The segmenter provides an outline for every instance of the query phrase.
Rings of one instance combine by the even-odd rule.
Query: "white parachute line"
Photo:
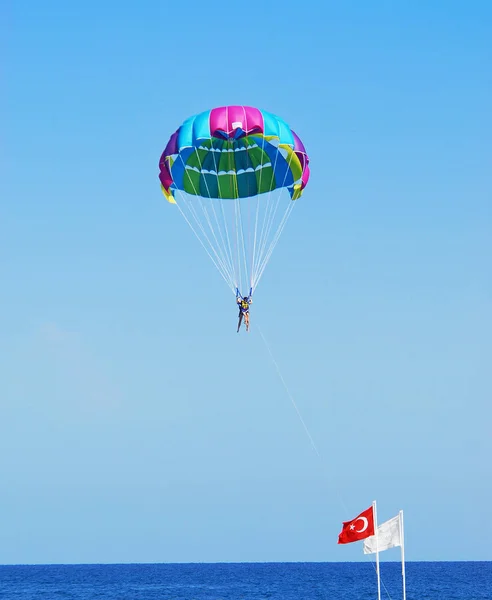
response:
[[[252,261],[253,257],[252,250],[253,246],[252,239],[252,225],[253,197],[249,196],[243,200],[243,205],[247,213],[246,225],[247,245],[245,249],[247,256],[249,268],[246,273],[247,279],[247,283],[249,283],[251,289],[252,265]],[[248,294],[249,296],[249,289]]]
[[[256,195],[256,202],[257,200],[256,209],[254,239],[251,261],[250,288],[253,289],[253,279],[255,268],[256,252],[257,236],[258,224],[260,201],[261,186],[263,171],[261,167],[259,175],[259,181],[257,186],[257,190],[259,190]],[[262,144],[261,148],[262,152],[260,161],[264,160],[263,159],[264,150],[265,142],[265,138],[266,137],[262,136]]]
[[[254,250],[253,265],[251,272],[251,287],[254,287],[255,283],[255,274],[261,253],[261,247],[263,242],[263,238],[265,230],[265,225],[268,213],[268,209],[270,204],[272,193],[270,189],[264,196],[261,200],[259,195],[258,197],[258,203],[256,207],[259,217],[260,225],[256,243]],[[257,224],[255,228],[259,228]]]
[[[208,237],[202,224],[196,214],[192,201],[187,203],[184,194],[180,189],[179,191],[184,204],[193,216],[198,227],[202,232],[212,251],[216,258],[216,260],[213,259],[208,249],[207,252],[216,266],[223,275],[224,279],[229,278],[229,285],[233,286],[233,282],[227,268],[223,263],[217,253],[213,245]],[[189,179],[197,198],[199,196],[194,184],[190,177]],[[186,174],[186,166],[181,155],[179,155],[184,168]],[[185,216],[183,210],[178,206],[180,208],[180,212]],[[190,221],[185,217],[189,225],[191,226]],[[193,227],[194,234],[199,237]],[[205,248],[203,241],[199,238],[202,244]]]
[[[236,208],[235,201],[233,200],[229,203],[230,209],[230,234],[232,241],[232,254],[234,267],[236,287],[237,288],[241,287],[241,274],[239,269],[238,271],[238,263],[236,258],[238,250],[237,230],[236,221]]]
[[[230,277],[233,279],[233,270],[228,262],[228,258],[224,250],[225,246],[220,226],[215,211],[214,202],[207,181],[206,177],[204,177],[205,186],[207,190],[209,202],[206,203],[200,198],[199,202],[205,217],[215,241],[218,253],[220,253],[223,264],[227,265]],[[222,241],[222,245],[218,240],[208,212],[208,207],[211,207],[214,214],[217,225],[217,229]],[[195,147],[196,155],[200,166],[200,170],[203,171],[203,165],[197,148]]]
[[[265,230],[265,234],[260,248],[258,253],[257,268],[254,276],[255,288],[257,284],[257,277],[261,263],[263,262],[263,257],[264,257],[268,241],[275,219],[278,209],[283,190],[281,187],[278,191],[276,199],[272,205],[268,208],[271,208],[270,212],[268,216],[267,225]]]
[[[248,280],[248,270],[246,256],[246,245],[243,227],[242,216],[242,204],[239,195],[237,168],[234,169],[235,174],[231,176],[235,195],[234,202],[236,236],[237,257],[238,279],[238,284],[237,286],[241,293],[243,293],[244,286],[244,282]],[[243,266],[244,268],[244,278],[243,275]]]
[[[262,250],[266,242],[266,223],[270,220],[267,217],[269,213],[270,206],[272,194],[271,188],[274,180],[275,174],[275,168],[277,163],[279,152],[277,152],[275,156],[275,160],[272,168],[272,172],[266,205],[260,237],[259,248],[258,252],[255,256],[255,268],[252,274],[252,278],[253,286],[251,287],[256,287],[255,282],[255,273],[257,269],[257,265],[259,261],[262,254]]]
[[[293,201],[289,206],[283,217],[267,252],[264,259],[264,263],[262,266],[262,272],[266,264],[269,260],[273,251],[279,240],[289,218],[294,208],[295,204]]]
[[[261,260],[262,267],[255,273],[254,286],[256,288],[275,247],[277,244],[288,217],[292,211],[293,207],[289,205],[279,225],[268,250],[263,254],[265,248],[262,248],[260,252],[263,257]],[[283,192],[287,176],[290,170],[290,166],[294,152],[292,151],[289,157],[288,168],[286,169],[282,185],[279,189],[276,205],[265,240],[265,245],[273,225],[280,201],[281,196]],[[294,201],[290,200],[291,204]]]
[[[206,207],[202,197],[196,197],[196,206],[200,208],[203,214],[203,219],[206,223],[215,242],[215,246],[210,239],[209,241],[214,251],[214,252],[220,259],[221,263],[225,269],[229,270],[228,267],[227,262],[222,254],[220,245],[218,241]],[[193,209],[195,216],[198,211],[194,206]],[[197,216],[197,220],[201,222],[200,218]],[[195,201],[190,200],[190,207],[192,202],[195,202]]]
[[[251,215],[253,196],[249,194],[240,198],[241,218],[241,226],[243,238],[243,257],[245,269],[245,279],[246,285],[250,284],[251,275],[252,257],[250,254],[252,248],[251,221]],[[239,178],[236,176],[238,191],[238,197],[239,195]],[[241,143],[245,143],[243,139]],[[249,296],[249,288],[247,292]]]
[[[242,214],[242,205],[241,200],[239,197],[239,193],[237,181],[237,173],[236,175],[235,181],[236,183],[236,189],[235,191],[238,197],[236,200],[237,206],[238,222],[239,220],[238,237],[240,233],[242,241],[242,258],[244,262],[244,281],[248,281],[248,269],[246,247],[246,243],[244,233]],[[241,284],[243,284],[243,280],[241,280]]]
[[[234,284],[237,288],[237,274],[236,274],[234,262],[229,233],[227,226],[226,216],[224,210],[224,204],[219,197],[219,205],[221,210],[223,227],[225,234],[227,242],[227,248],[224,243],[224,249],[226,253],[228,249],[228,259],[230,266]],[[213,141],[212,136],[210,139],[217,183],[217,187],[220,197],[220,192],[219,177],[218,173],[219,171],[216,159],[216,154],[214,150]]]
[[[268,214],[267,224],[261,246],[258,252],[255,271],[253,275],[254,288],[257,287],[259,278],[258,277],[264,258],[266,251],[268,241],[275,219],[276,213],[277,213],[281,197],[283,192],[283,187],[278,190],[276,201],[269,206],[270,210]]]
[[[275,367],[277,374],[298,417],[315,453],[320,460],[320,464],[326,476],[335,484],[333,488],[340,504],[348,519],[349,515],[349,511],[340,491],[340,474],[336,471],[335,462],[332,460],[330,465],[324,456],[322,456],[317,447],[306,423],[303,418],[295,400],[284,378],[281,370],[266,339],[257,323],[257,328],[272,362]]]
[[[191,229],[202,246],[223,278],[227,285],[231,288],[234,293],[235,291],[232,285],[230,280],[219,265],[218,263],[211,254],[201,238],[198,234],[193,226],[190,221],[185,214],[178,203],[176,201],[176,206]],[[181,190],[176,190],[179,192],[182,194]]]
[[[239,233],[238,220],[238,206],[237,199],[233,199],[234,213],[234,224],[235,246],[235,265],[237,269],[238,279],[238,288],[241,289],[242,287],[242,273],[240,257]]]
[[[291,213],[293,210],[296,202],[292,201],[284,215],[277,231],[264,258],[256,280],[256,286],[257,286],[262,276],[276,246],[279,240],[289,218]]]
[[[318,449],[307,425],[303,418],[301,413],[278,364],[266,339],[258,323],[256,326],[272,362],[275,368],[277,374],[290,401],[309,440],[312,448],[318,458],[325,474],[330,477],[331,481],[340,479],[333,466],[328,470],[328,465],[324,456],[322,456]],[[341,506],[348,518],[349,514],[349,510],[340,492],[339,485],[335,485],[335,493]],[[381,576],[381,582],[388,598],[391,600],[390,594]],[[376,571],[376,565],[372,554],[371,556],[371,564]]]
[[[257,269],[257,265],[260,260],[262,253],[262,249],[264,245],[264,240],[266,237],[266,225],[269,220],[268,217],[271,202],[272,194],[272,187],[275,175],[275,170],[278,158],[279,151],[275,155],[275,159],[274,163],[272,167],[272,171],[268,194],[260,236],[259,247],[257,254],[255,254],[255,269],[252,276],[253,282],[253,287],[256,287],[255,282],[255,273]]]
[[[190,181],[196,194],[195,197],[201,209],[215,239],[218,248],[220,249],[220,245],[217,239],[207,211],[204,206],[204,202],[195,187],[190,177]],[[234,286],[236,277],[235,273],[234,262],[233,260],[228,260],[224,257],[221,263],[231,282],[231,288],[235,293],[235,286]],[[219,258],[218,252],[216,251],[214,246],[206,234],[200,218],[196,214],[194,206],[195,202],[190,201],[190,212],[193,212],[196,222],[199,224],[200,228],[206,237],[215,255]],[[219,188],[218,177],[218,169],[216,169],[217,185]],[[210,197],[210,191],[206,183],[207,190]],[[198,156],[201,169],[203,166]],[[214,164],[215,162],[215,154],[214,156]],[[225,228],[227,232],[227,227],[225,227]]]
[[[257,209],[258,211],[262,213],[260,217],[261,224],[259,234],[257,238],[257,243],[255,247],[254,254],[254,266],[252,270],[252,279],[254,285],[254,274],[257,268],[257,264],[261,253],[261,248],[263,243],[263,239],[265,232],[265,228],[268,212],[269,207],[271,200],[272,191],[270,189],[265,195],[267,196],[262,199],[262,210],[260,211],[260,204],[257,205]],[[258,202],[260,202],[260,197],[258,197]]]
[[[223,248],[219,242],[213,225],[210,216],[208,212],[208,207],[209,203],[206,203],[201,197],[199,200],[200,208],[201,208],[205,219],[211,232],[216,244],[217,254],[220,254],[222,262],[227,268],[232,281],[233,278],[232,271],[225,255]],[[220,227],[217,228],[220,230]]]
[[[211,197],[210,202],[206,202],[201,199],[200,203],[203,213],[217,245],[217,249],[223,261],[224,265],[226,265],[232,281],[234,278],[234,272],[231,264],[226,252],[224,251],[225,247],[223,236],[220,234],[221,229],[217,219],[214,208],[214,199]],[[217,229],[220,237],[222,241],[222,243],[217,239],[216,230],[213,223],[210,217],[209,212],[210,206],[212,207],[212,211],[215,216],[215,220],[217,224]]]
[[[234,276],[235,288],[239,289],[242,285],[241,258],[241,250],[239,242],[239,236],[238,217],[237,212],[238,208],[237,203],[237,199],[232,199],[231,216],[231,237],[234,243],[234,250],[231,246],[231,254]],[[224,217],[225,228],[227,232],[226,221]],[[222,211],[224,214],[224,209],[222,205]],[[218,176],[218,168],[217,170],[217,178]]]
[[[290,400],[293,406],[302,425],[304,430],[308,437],[311,443],[313,449],[319,458],[321,458],[320,454],[312,436],[298,408],[294,398],[289,389],[278,364],[274,357],[269,345],[266,340],[258,324],[256,326],[258,330],[270,357],[276,369],[277,373]]]
[[[206,241],[211,251],[215,256],[214,260],[221,269],[225,272],[228,272],[225,266],[222,262],[215,249],[213,244],[210,240],[205,229],[198,216],[195,208],[190,200],[186,198],[182,190],[177,190],[180,194],[182,202],[184,208],[186,208],[190,216],[194,221],[195,225],[202,235],[200,238],[203,242],[202,237]],[[178,202],[175,198],[177,204],[180,209],[180,211],[185,217],[185,211],[180,207]],[[190,219],[187,218],[187,222],[190,223]]]
[[[293,155],[292,152],[289,158],[288,167],[284,174],[284,178],[282,182],[282,185],[277,188],[277,197],[274,208],[270,212],[268,220],[268,225],[258,255],[260,257],[264,256],[268,240],[269,239],[271,230],[275,221],[275,217],[277,213],[280,201],[290,167],[290,163]],[[279,154],[281,154],[280,147],[280,139],[275,158],[275,161],[272,173],[272,183],[275,173],[275,169],[278,159]],[[254,286],[256,289],[258,282],[258,277],[259,269],[257,266],[254,276]],[[263,262],[263,258],[259,257],[259,262]]]
[[[223,251],[225,256],[227,256],[227,262],[229,266],[231,274],[231,279],[234,285],[234,293],[237,286],[237,275],[235,266],[235,262],[231,245],[231,242],[227,225],[227,221],[224,209],[224,203],[220,197],[218,199],[222,217],[222,226],[221,228],[214,204],[213,206],[213,210],[224,245]],[[219,167],[216,158],[216,152],[213,145],[213,139],[211,136],[210,140],[211,148],[214,164],[215,174],[217,181],[217,188],[220,196],[219,174]],[[227,245],[224,241],[222,230],[222,228],[224,229]],[[219,149],[217,149],[218,152],[223,152]]]
[[[255,282],[256,286],[257,286],[262,276],[266,266],[270,259],[274,249],[278,243],[279,240],[292,211],[294,207],[295,203],[291,201],[282,218],[279,224],[270,244],[268,248],[263,256],[260,266],[258,270],[257,275]]]
[[[237,259],[237,264],[239,276],[239,288],[243,287],[242,259],[241,252],[244,245],[244,242],[241,237],[240,216],[240,212],[239,199],[235,198],[234,201],[235,217],[236,237]],[[241,241],[243,242],[241,245]]]
[[[205,231],[205,230],[196,214],[193,207],[190,206],[190,202],[188,200],[187,208],[189,209],[189,213],[193,216],[195,222],[199,224],[199,230],[201,231],[202,235],[201,239],[207,243],[205,244],[209,249],[208,254],[212,256],[214,262],[224,275],[232,291],[233,285],[232,277],[227,265],[223,263],[223,262],[218,254],[216,249]]]
[[[224,202],[218,197],[218,203],[220,207],[222,216],[222,224],[221,226],[215,208],[215,202],[212,202],[212,209],[220,232],[220,236],[223,244],[223,251],[231,270],[233,280],[235,282],[237,278],[236,275],[232,251],[230,242],[228,229],[226,225],[226,219],[224,211]],[[214,162],[215,174],[217,181],[217,188],[220,194],[218,167],[216,160],[215,152],[213,150],[212,154]],[[210,139],[212,149],[213,149],[213,138]],[[224,232],[227,242],[224,240]]]
[[[265,208],[263,216],[263,220],[261,229],[257,251],[255,255],[255,271],[256,273],[258,263],[262,254],[262,248],[264,247],[267,229],[267,225],[269,221],[269,216],[272,200],[272,190],[269,190],[267,198],[265,204]],[[253,282],[254,280],[254,272],[253,274]]]
[[[254,241],[252,251],[251,263],[250,284],[250,288],[253,289],[253,279],[255,267],[255,257],[257,237],[258,221],[260,201],[260,196],[258,193],[256,196],[256,213],[255,220],[254,237]],[[261,172],[260,175],[261,178]]]
[[[224,210],[224,203],[221,201],[219,202],[221,210],[227,242],[230,260],[233,275],[235,289],[238,285],[237,275],[233,258],[233,253],[229,233],[227,226],[227,221],[226,216]]]
[[[190,199],[188,200],[184,197],[183,192],[180,190],[182,197],[184,203],[187,208],[194,219],[198,227],[202,233],[210,248],[214,255],[215,255],[217,264],[221,267],[223,271],[232,282],[231,274],[230,274],[226,264],[222,260],[218,254],[213,243],[209,238],[203,225],[200,219],[197,214],[196,210],[194,206],[194,201]],[[199,196],[195,196],[196,200],[199,204],[200,200]]]
[[[239,209],[240,220],[241,232],[243,244],[243,255],[245,274],[245,280],[247,283],[249,278],[248,275],[248,267],[246,247],[247,245],[244,233],[244,226],[242,216],[241,203]],[[247,290],[248,296],[249,294],[249,290]]]
[[[240,239],[241,229],[239,225],[240,221],[240,209],[238,193],[237,178],[237,171],[235,176],[231,175],[234,191],[236,197],[232,199],[234,206],[234,220],[236,240],[237,264],[236,262],[238,276],[236,288],[240,289],[242,288],[243,278],[242,273],[241,252],[241,248]],[[228,171],[230,167],[228,164]],[[244,240],[243,245],[244,247]]]
[[[288,219],[282,219],[282,224],[277,231],[269,247],[264,256],[256,277],[255,283],[256,287],[257,287],[270,260],[274,250],[280,238],[282,232]],[[290,215],[291,209],[289,208],[288,211]]]

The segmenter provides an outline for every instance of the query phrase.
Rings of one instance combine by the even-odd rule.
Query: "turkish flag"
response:
[[[343,522],[343,527],[338,539],[338,544],[345,544],[361,540],[374,535],[374,521],[373,508],[372,506],[361,513],[351,521]]]

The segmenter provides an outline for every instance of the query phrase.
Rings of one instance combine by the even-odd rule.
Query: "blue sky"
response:
[[[377,500],[380,522],[405,509],[408,560],[490,560],[492,485],[491,387],[492,325],[491,241],[492,213],[490,37],[492,14],[490,2],[287,2],[209,3],[34,2],[21,0],[2,7],[3,62],[0,341],[0,563],[364,560],[361,545],[336,546],[341,524]],[[226,104],[255,105],[280,115],[302,136],[311,158],[312,178],[283,235],[256,294],[250,335],[235,335],[236,309],[231,295],[198,243],[159,190],[157,162],[170,134],[191,114]],[[314,452],[260,337],[260,327],[321,455]],[[397,550],[382,554],[382,559],[399,559]]]

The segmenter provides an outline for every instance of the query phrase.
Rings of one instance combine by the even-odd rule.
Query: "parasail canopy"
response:
[[[254,291],[264,271],[296,200],[301,196],[309,178],[309,160],[302,141],[282,119],[268,112],[245,106],[227,106],[213,109],[188,118],[171,136],[159,162],[161,188],[167,200],[176,205],[233,292],[237,289]]]

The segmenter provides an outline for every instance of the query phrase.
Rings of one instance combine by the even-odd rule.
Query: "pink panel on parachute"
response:
[[[303,170],[301,179],[302,179],[301,189],[304,189],[306,186],[310,177],[309,160],[303,143],[297,134],[293,130],[292,132],[294,139],[294,151],[300,162]]]
[[[212,136],[221,138],[225,137],[218,131],[226,132],[227,136],[233,137],[234,133],[240,128],[248,135],[254,132],[263,133],[264,127],[263,117],[260,110],[252,107],[233,106],[212,109],[210,115],[210,131]]]
[[[302,184],[301,189],[304,189],[306,186],[308,182],[310,175],[310,170],[309,166],[306,166],[306,167],[302,174]]]
[[[159,163],[160,171],[159,178],[162,184],[167,191],[173,182],[173,179],[169,169],[168,162],[165,158],[178,153],[177,142],[178,135],[179,129],[172,134],[164,151],[161,156]]]

